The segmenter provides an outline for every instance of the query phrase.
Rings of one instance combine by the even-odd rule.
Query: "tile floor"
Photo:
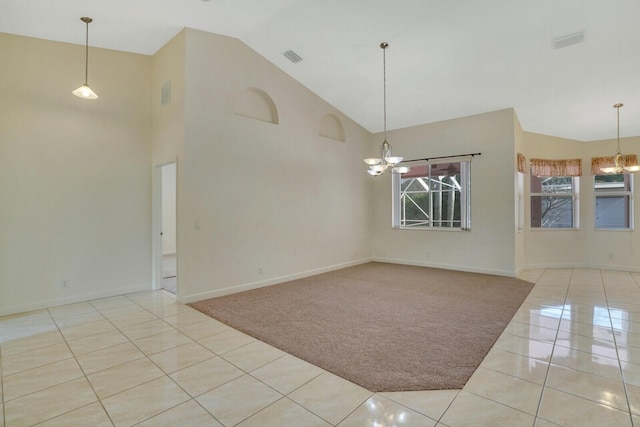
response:
[[[384,393],[373,393],[226,326],[179,303],[165,291],[137,293],[0,318],[0,427],[27,426],[333,426],[510,426],[640,426],[640,274],[583,268],[527,271],[523,276],[537,285],[463,390]]]

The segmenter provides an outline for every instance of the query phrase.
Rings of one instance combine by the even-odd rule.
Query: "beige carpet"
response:
[[[193,307],[239,330],[373,391],[395,391],[453,389],[462,388],[501,333],[534,285],[514,278],[381,263],[369,263],[362,265],[282,284],[193,303]]]

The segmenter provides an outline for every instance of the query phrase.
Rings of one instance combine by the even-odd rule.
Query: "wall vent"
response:
[[[584,33],[583,31],[571,34],[553,39],[553,45],[554,49],[559,49],[583,42],[584,40]]]
[[[292,50],[289,50],[283,53],[283,55],[293,63],[297,63],[303,60],[302,59],[302,58]]]
[[[171,103],[171,81],[167,81],[162,87],[161,92],[161,105],[166,105]]]

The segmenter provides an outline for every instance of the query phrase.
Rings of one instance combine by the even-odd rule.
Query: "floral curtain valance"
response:
[[[536,176],[544,177],[563,176],[581,176],[582,172],[581,159],[554,160],[542,159],[531,159],[531,173]]]
[[[527,173],[526,163],[526,159],[524,155],[520,153],[517,153],[517,171],[521,173]]]
[[[607,157],[598,157],[592,158],[591,163],[591,173],[594,175],[600,175],[607,174],[601,170],[601,168],[606,167],[614,167],[615,165],[614,156],[609,156]],[[632,165],[637,164],[637,156],[634,154],[629,154],[625,155],[622,155],[623,161],[625,165]]]

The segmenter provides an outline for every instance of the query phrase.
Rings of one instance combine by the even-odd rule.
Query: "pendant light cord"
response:
[[[88,26],[90,21],[85,21],[86,27],[86,31],[85,52],[85,85],[88,85]]]
[[[624,106],[622,105],[624,104],[617,104],[613,107],[615,107],[617,111],[617,150],[619,154],[620,152],[620,134],[619,115],[620,107]]]
[[[383,50],[383,101],[384,111],[383,115],[384,131],[384,141],[388,140],[387,139],[387,110],[386,105],[387,101],[386,94],[386,48],[388,47],[388,43],[384,42],[380,46]]]
[[[80,20],[86,24],[85,39],[85,86],[88,86],[88,30],[89,22],[90,24],[93,20],[93,19],[89,17],[81,17]]]

